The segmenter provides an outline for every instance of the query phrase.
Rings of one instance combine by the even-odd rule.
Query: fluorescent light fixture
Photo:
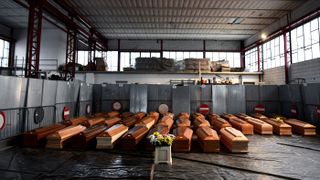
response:
[[[267,35],[264,33],[261,34],[261,39],[263,40],[267,39]]]

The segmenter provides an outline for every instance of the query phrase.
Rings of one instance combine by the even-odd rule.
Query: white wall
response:
[[[280,66],[280,67],[273,68],[264,70],[263,81],[265,84],[270,85],[281,85],[285,84],[285,70],[284,66]]]
[[[94,83],[98,84],[107,83],[113,84],[117,81],[128,81],[128,83],[151,84],[170,84],[170,80],[199,80],[199,75],[197,74],[173,74],[150,73],[146,74],[142,73],[141,74],[135,73],[76,73],[76,75],[75,79],[76,79],[87,82],[88,83]],[[229,77],[234,83],[240,83],[240,81],[244,82],[252,82],[257,84],[259,80],[257,75],[242,75],[242,79],[241,80],[239,79],[239,75],[218,75],[223,78]],[[214,75],[203,74],[202,77],[205,79],[211,79],[215,76],[217,80],[220,79],[218,76]]]

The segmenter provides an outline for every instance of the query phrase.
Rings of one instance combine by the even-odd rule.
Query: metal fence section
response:
[[[181,112],[185,112],[190,113],[190,88],[187,86],[173,86],[172,89],[172,112],[176,115],[180,113]]]
[[[303,86],[302,89],[303,106],[304,114],[305,119],[312,124],[316,125],[318,128],[320,125],[320,119],[317,114],[317,106],[319,106],[320,104],[320,84],[316,83],[314,84],[308,84]]]
[[[90,84],[84,83],[80,83],[79,103],[78,109],[79,108],[78,116],[82,116],[84,115],[91,114],[92,107],[93,95],[93,86]]]
[[[136,113],[137,112],[147,112],[147,107],[148,101],[147,103],[148,97],[148,86],[146,85],[131,85],[130,90],[130,112]]]
[[[165,104],[169,107],[169,111],[172,111],[172,86],[170,85],[148,85],[148,112],[154,111],[158,111],[158,109],[161,104]]]

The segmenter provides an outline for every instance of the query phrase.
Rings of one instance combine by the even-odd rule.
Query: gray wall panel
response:
[[[246,104],[246,112],[247,114],[251,114],[255,112],[254,111],[255,106],[260,102],[256,101],[247,101]]]
[[[114,100],[119,98],[118,93],[119,89],[119,85],[115,84],[102,84],[102,99],[105,100]]]
[[[57,83],[57,81],[49,80],[44,80],[43,87],[43,91],[42,95],[43,95],[42,101],[42,105],[45,106],[54,106],[56,102]]]
[[[260,86],[261,100],[264,101],[279,101],[279,95],[278,86],[272,85],[262,85],[264,86]]]
[[[212,86],[212,111],[218,114],[222,114],[226,112],[227,112],[227,103],[226,105],[227,99],[227,89],[226,85],[216,85]]]
[[[201,99],[202,88],[198,85],[191,85],[189,86],[190,90],[190,100],[193,101],[200,101]]]
[[[101,112],[108,112],[112,111],[112,102],[114,101],[110,100],[104,100],[102,101]]]
[[[130,99],[130,85],[128,84],[127,84],[120,86],[119,84],[118,93],[118,99],[121,100],[126,100],[126,101]]]
[[[63,103],[68,102],[69,99],[68,94],[68,86],[69,86],[66,82],[60,81],[58,81],[57,88],[57,92],[56,103]]]
[[[165,100],[172,101],[172,86],[170,85],[158,85],[158,100]]]
[[[6,109],[22,107],[24,106],[24,102],[25,94],[22,95],[22,88],[24,88],[24,92],[25,92],[26,84],[27,79],[26,79],[18,78],[6,76],[0,76],[0,85],[1,83],[0,90],[0,95],[1,99],[0,104],[0,109]]]
[[[131,85],[130,92],[130,111],[134,113],[139,112],[147,112],[148,90],[148,86],[146,85]]]
[[[28,91],[27,102],[27,107],[38,107],[42,105],[42,98],[43,84],[43,80],[33,79],[29,79]]]
[[[310,105],[305,105],[304,108],[305,117],[307,121],[308,122],[319,127],[320,125],[317,115],[316,110],[316,106]]]
[[[281,107],[279,102],[265,102],[261,103],[264,104],[265,108],[265,112],[268,114],[275,113],[280,113],[280,107]]]
[[[245,91],[245,87],[241,85],[228,85],[227,88],[228,95],[227,96],[227,112],[233,114],[242,113],[246,111]]]
[[[245,96],[247,101],[259,101],[260,99],[259,93],[260,86],[252,85],[246,85],[245,88]]]
[[[201,88],[201,101],[207,101],[211,102],[212,100],[212,86],[210,85],[206,85],[202,87]]]
[[[157,101],[159,99],[158,94],[159,85],[148,85],[148,100],[151,101]]]
[[[6,117],[6,124],[4,128],[5,129],[0,130],[0,140],[2,140],[10,137],[13,136],[17,135],[21,133],[23,123],[22,122],[23,117],[22,116],[22,111],[20,110],[9,110],[7,111],[3,111]]]
[[[63,122],[63,111],[64,107],[68,107],[70,110],[70,118],[73,118],[74,117],[75,107],[74,103],[70,102],[72,103],[68,103],[56,104],[56,122]]]
[[[94,84],[93,87],[93,112],[95,113],[100,112],[102,111],[101,106],[102,108],[102,88],[101,84]]]
[[[320,84],[308,84],[308,85],[303,87],[303,94],[304,102],[305,104],[314,105],[320,104]]]
[[[190,113],[190,90],[188,86],[178,86],[172,89],[172,110],[175,115],[179,114],[181,112],[186,112]]]

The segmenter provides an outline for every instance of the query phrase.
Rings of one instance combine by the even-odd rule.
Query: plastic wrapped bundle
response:
[[[211,64],[209,59],[207,58],[201,58],[203,59],[199,58],[198,59],[194,58],[190,58],[188,59],[184,59],[185,67],[186,70],[199,70],[199,69],[203,70],[210,71],[210,64]]]
[[[158,71],[170,71],[174,70],[175,64],[173,59],[161,58],[157,58],[154,57],[150,58],[136,58],[136,66],[135,64],[136,70],[144,70],[153,71],[151,70]]]

